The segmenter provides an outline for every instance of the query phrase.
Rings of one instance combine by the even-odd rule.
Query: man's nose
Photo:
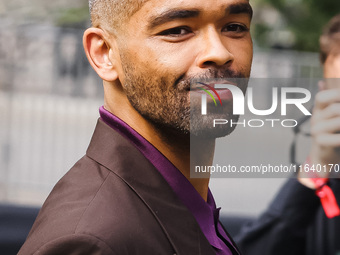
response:
[[[231,64],[234,59],[234,57],[228,50],[225,44],[222,40],[221,35],[215,28],[211,28],[204,34],[203,38],[200,52],[197,59],[197,65],[201,68],[207,68],[213,66],[221,66]]]

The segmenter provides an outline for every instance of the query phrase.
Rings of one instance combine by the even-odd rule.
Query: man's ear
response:
[[[114,81],[118,79],[117,60],[112,56],[115,54],[110,54],[110,51],[117,49],[111,49],[111,47],[107,40],[108,40],[108,37],[102,29],[98,28],[89,28],[84,32],[83,39],[83,46],[89,62],[98,75],[105,81],[109,81],[110,82]]]

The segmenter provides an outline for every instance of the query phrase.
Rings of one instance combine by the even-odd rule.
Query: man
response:
[[[190,161],[202,165],[211,163],[215,141],[207,119],[190,127],[190,108],[199,109],[199,105],[190,105],[190,98],[201,98],[197,89],[189,96],[191,80],[220,79],[249,77],[252,58],[252,42],[249,30],[252,10],[247,0],[170,0],[90,0],[90,8],[93,27],[84,32],[84,48],[89,61],[97,73],[103,80],[105,98],[104,107],[100,108],[100,118],[86,154],[57,184],[45,202],[29,235],[19,254],[205,254],[239,254],[236,246],[218,220],[219,211],[208,188],[209,177],[195,179],[190,177]],[[190,134],[204,136],[204,145],[197,155],[190,157]],[[225,99],[226,105],[230,105],[230,99]],[[225,109],[228,117],[231,110]],[[223,135],[230,133],[228,129]]]
[[[330,169],[328,164],[334,164],[333,177],[324,186],[324,183],[319,184],[313,171],[299,173],[298,180],[294,179],[289,180],[280,191],[267,211],[257,220],[247,225],[236,239],[245,255],[278,255],[282,254],[331,255],[340,254],[340,218],[338,204],[340,204],[340,181],[339,177],[340,151],[340,44],[340,15],[336,15],[326,26],[320,40],[320,57],[324,73],[324,81],[320,82],[320,91],[316,97],[311,122],[312,145],[309,158],[306,163],[311,168],[318,165],[327,166],[327,173]],[[333,195],[329,193],[328,185],[330,187],[337,201],[332,201]],[[318,177],[330,177],[324,175]]]

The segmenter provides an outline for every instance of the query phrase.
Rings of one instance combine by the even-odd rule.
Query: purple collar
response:
[[[214,247],[217,254],[231,254],[230,250],[224,242],[218,237],[217,232],[220,233],[227,242],[231,243],[230,239],[226,235],[218,221],[220,208],[217,209],[212,194],[209,189],[207,202],[206,203],[188,180],[162,153],[137,132],[126,123],[108,111],[102,106],[99,110],[101,118],[104,122],[116,131],[133,143],[146,158],[153,164],[170,186],[178,197],[194,216],[200,227],[210,244]]]

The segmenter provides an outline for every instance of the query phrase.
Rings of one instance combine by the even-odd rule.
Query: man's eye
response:
[[[250,30],[244,25],[240,24],[230,24],[228,25],[224,28],[225,33],[226,32],[233,32],[240,33],[245,32]]]
[[[171,36],[175,37],[187,35],[187,34],[191,33],[191,30],[189,28],[185,27],[175,27],[177,28],[172,28],[164,31],[158,34],[160,35]]]

